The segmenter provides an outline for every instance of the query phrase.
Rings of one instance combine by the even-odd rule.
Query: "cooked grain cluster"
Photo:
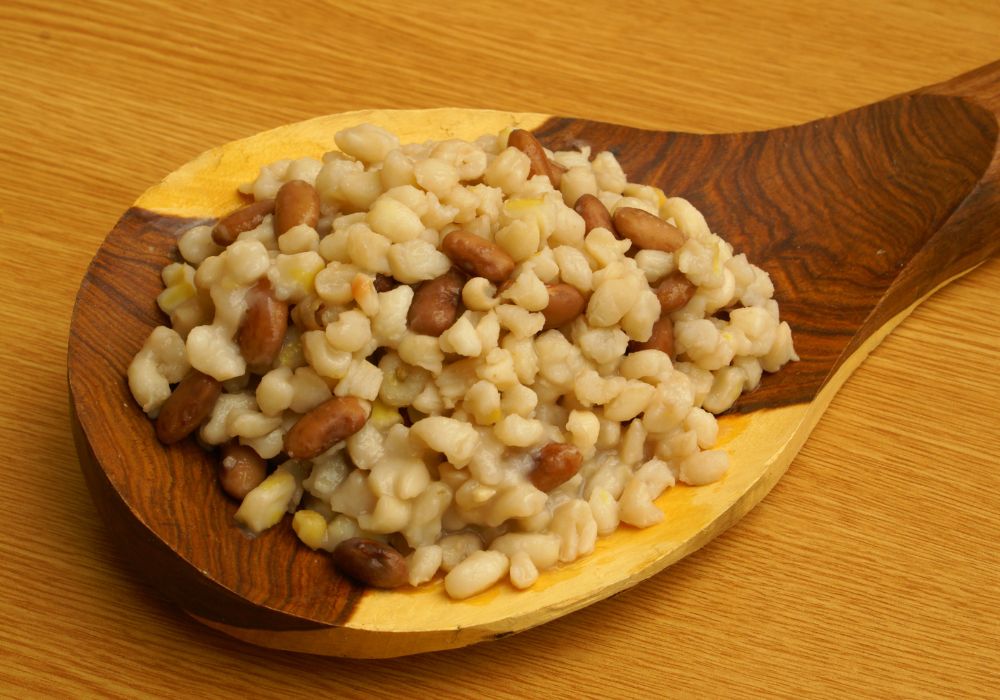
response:
[[[517,588],[531,587],[541,571],[585,555],[622,523],[644,528],[664,519],[654,500],[678,481],[697,486],[718,480],[728,468],[728,454],[715,448],[718,414],[795,356],[789,326],[781,321],[769,276],[714,233],[694,206],[655,187],[630,183],[611,152],[547,151],[528,133],[517,129],[476,139],[405,144],[379,126],[364,124],[337,133],[335,153],[270,164],[240,190],[255,200],[211,226],[194,226],[178,240],[182,261],[165,266],[159,304],[171,323],[154,329],[128,369],[130,389],[166,444],[195,433],[201,443],[220,452],[220,482],[241,503],[235,518],[254,533],[275,525],[288,512],[299,538],[311,548],[330,550],[344,573],[375,586],[421,585],[444,571],[444,589],[455,599],[471,596],[506,578]]]

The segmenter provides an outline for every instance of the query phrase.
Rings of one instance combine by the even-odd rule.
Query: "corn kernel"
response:
[[[255,533],[259,533],[277,524],[285,513],[296,489],[296,480],[292,474],[283,470],[276,470],[246,496],[235,515],[236,520]]]
[[[292,524],[293,529],[301,541],[314,550],[324,548],[327,532],[327,523],[325,518],[318,512],[306,509],[296,511],[293,517]]]

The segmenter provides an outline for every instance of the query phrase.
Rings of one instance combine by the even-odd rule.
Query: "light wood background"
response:
[[[104,234],[144,188],[210,146],[310,116],[369,107],[485,107],[586,117],[650,128],[707,131],[761,129],[822,117],[946,78],[1000,58],[1000,4],[993,2],[882,2],[870,0],[629,3],[508,2],[380,4],[365,2],[5,2],[0,5],[0,443],[0,696],[425,697],[762,697],[767,696],[996,697],[1000,676],[1000,262],[995,259],[932,297],[887,339],[844,387],[783,480],[753,513],[706,548],[629,592],[553,623],[504,640],[463,650],[381,662],[346,661],[263,650],[226,638],[190,620],[152,590],[126,553],[114,550],[85,491],[70,435],[65,377],[67,331],[76,288]]]

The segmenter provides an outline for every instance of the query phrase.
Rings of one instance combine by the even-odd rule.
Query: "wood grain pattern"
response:
[[[992,98],[1000,88],[1000,63],[925,90],[964,93],[963,98],[923,94],[892,99],[817,123],[767,132],[710,136],[650,132],[561,118],[548,120],[540,127],[551,147],[584,146],[615,151],[633,177],[697,199],[738,250],[766,263],[781,287],[786,319],[795,327],[799,364],[766,379],[738,408],[746,418],[722,421],[722,441],[733,463],[725,480],[705,489],[672,489],[657,502],[670,519],[640,532],[620,532],[604,540],[594,555],[543,575],[530,593],[504,588],[460,604],[443,599],[441,591],[360,591],[335,574],[320,554],[301,554],[287,525],[251,542],[232,524],[233,508],[214,485],[213,458],[189,449],[165,448],[144,436],[149,430],[122,381],[131,353],[160,319],[136,313],[136,299],[154,299],[161,286],[155,270],[175,258],[174,240],[199,220],[167,217],[135,207],[125,214],[99,251],[85,279],[71,325],[68,374],[88,482],[126,550],[135,552],[152,581],[199,619],[257,644],[343,656],[385,657],[451,648],[520,631],[580,608],[637,583],[708,542],[753,507],[782,475],[835,392],[865,355],[928,293],[996,253],[1000,241],[974,222],[999,215],[997,121]],[[420,140],[460,134],[449,125],[461,124],[467,138],[516,118],[489,111],[351,113],[290,125],[211,150],[169,176],[138,201],[159,202],[168,211],[225,211],[205,193],[230,201],[224,183],[233,177],[222,164],[283,159],[314,143],[317,157],[330,147],[328,136],[345,126],[366,121],[397,125]],[[704,178],[697,184],[664,176],[677,161]],[[109,349],[126,349],[124,356],[109,360]]]
[[[424,2],[420,16],[405,21],[381,4],[179,2],[91,3],[15,0],[0,5],[0,130],[1,308],[0,438],[6,453],[0,536],[0,693],[27,697],[285,696],[295,694],[481,697],[485,675],[495,696],[994,697],[998,676],[997,646],[1000,426],[988,417],[1000,415],[1000,326],[993,311],[1000,303],[1000,263],[991,262],[932,296],[878,348],[839,393],[791,468],[763,504],[712,545],[633,590],[549,625],[495,643],[453,652],[385,662],[354,662],[261,650],[208,631],[163,600],[110,542],[79,474],[66,408],[65,349],[73,300],[89,260],[122,211],[151,182],[209,146],[282,123],[350,109],[449,105],[537,111],[665,130],[731,133],[817,119],[944,79],[997,59],[1000,13],[993,3],[928,0],[900,3],[729,2],[711,7],[690,0],[624,7],[613,13],[596,4]]]

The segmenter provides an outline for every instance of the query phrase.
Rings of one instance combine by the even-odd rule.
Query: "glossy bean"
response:
[[[363,427],[367,419],[367,412],[357,398],[349,396],[331,398],[300,417],[284,437],[284,450],[290,459],[310,459],[324,452],[338,442],[354,434]]]
[[[396,549],[380,541],[364,538],[350,538],[337,545],[333,552],[333,562],[340,572],[359,582],[372,587],[387,589],[397,588],[408,582],[408,569],[405,559]]]
[[[156,431],[158,439],[165,444],[173,444],[189,436],[209,416],[222,390],[222,384],[213,377],[193,369],[174,389],[162,407],[156,421]]]
[[[275,203],[273,199],[267,199],[254,202],[234,211],[218,221],[212,230],[212,239],[217,245],[227,246],[236,240],[239,234],[253,229],[260,225],[266,216],[274,212]]]
[[[616,231],[621,237],[629,239],[635,246],[641,249],[658,250],[672,253],[685,243],[685,236],[680,230],[659,217],[640,209],[629,207],[619,207],[615,212],[612,218]]]

